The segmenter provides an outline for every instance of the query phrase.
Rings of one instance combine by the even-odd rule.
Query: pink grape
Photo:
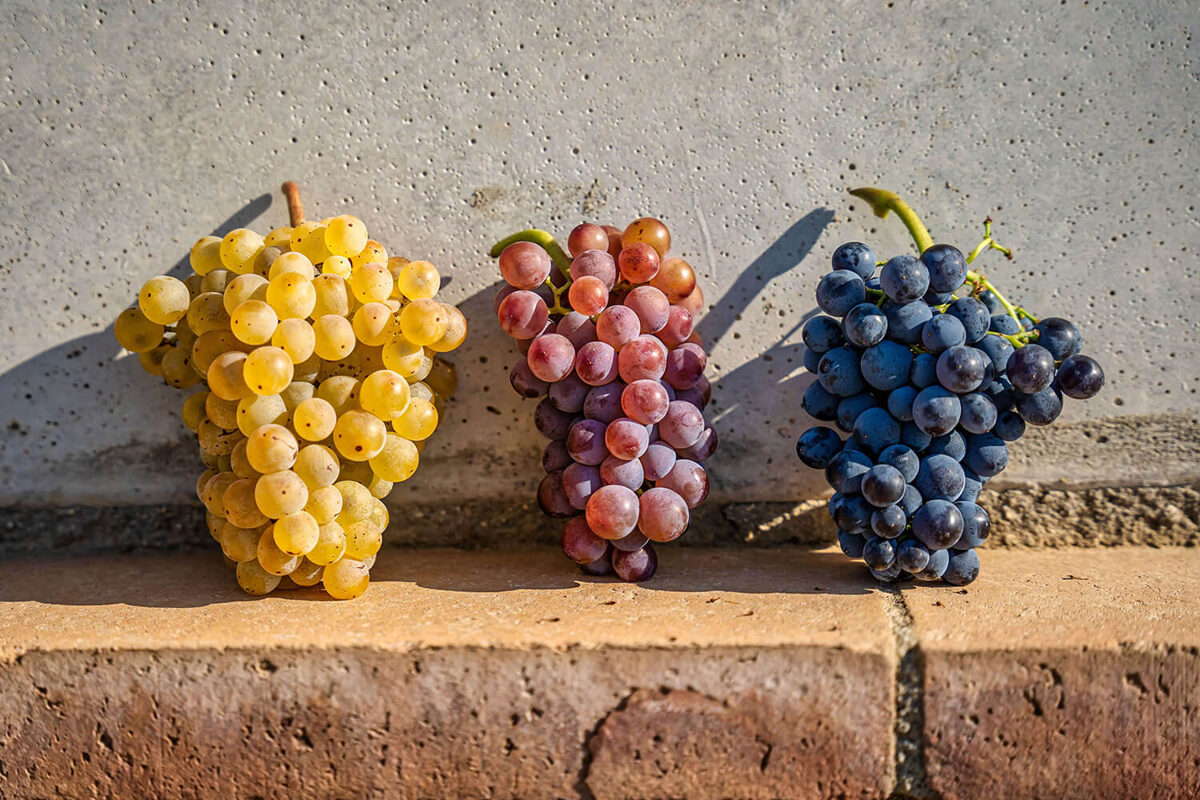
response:
[[[596,322],[596,330],[597,338],[619,351],[628,343],[637,337],[641,330],[641,323],[636,314],[632,309],[622,305],[613,305],[601,312]]]
[[[531,345],[526,358],[533,374],[542,380],[551,383],[561,380],[571,373],[575,360],[575,350],[567,338],[556,333],[539,336]]]
[[[662,420],[658,423],[659,435],[664,442],[678,450],[690,447],[699,439],[705,428],[705,424],[702,414],[693,404],[677,400],[669,404],[667,413]]]
[[[707,426],[697,441],[689,447],[681,451],[682,455],[691,460],[701,462],[707,459],[716,451],[718,444],[718,438],[716,430],[711,426]]]
[[[591,387],[582,381],[577,375],[572,373],[561,380],[549,385],[548,394],[549,398],[556,408],[567,413],[576,414],[582,410],[584,401]]]
[[[690,520],[690,515],[687,504],[680,495],[668,488],[656,487],[645,491],[639,499],[639,530],[648,538],[657,542],[669,542],[679,537],[686,529]]]
[[[564,412],[556,408],[548,398],[544,398],[534,410],[534,421],[536,429],[546,438],[552,440],[565,440],[575,419],[575,415]]]
[[[690,312],[685,308],[679,305],[672,305],[669,310],[667,323],[657,334],[668,348],[674,348],[686,341],[693,331],[694,320]]]
[[[614,457],[626,460],[639,458],[646,450],[649,444],[649,435],[645,425],[628,418],[620,418],[609,424],[605,434],[605,443],[609,453]]]
[[[669,473],[663,478],[656,482],[656,486],[672,490],[682,498],[689,508],[693,508],[705,499],[709,492],[709,483],[707,474],[701,465],[693,461],[685,459],[679,459]]]
[[[628,383],[638,380],[645,379],[656,381],[663,377],[666,367],[667,351],[664,345],[653,335],[640,335],[621,349],[618,356],[618,367],[621,378]]]
[[[702,410],[707,407],[711,399],[711,385],[707,378],[702,375],[696,385],[688,389],[676,392],[676,399],[685,400],[691,403]]]
[[[641,549],[632,552],[616,551],[612,553],[612,568],[619,578],[628,582],[639,582],[648,580],[653,577],[657,569],[657,560],[656,551],[650,543]]]
[[[617,259],[620,275],[627,281],[634,284],[643,284],[653,279],[658,273],[660,267],[661,259],[657,251],[651,246],[643,242],[636,242],[621,250]]]
[[[662,330],[669,320],[670,304],[665,294],[658,289],[651,286],[638,286],[630,291],[622,303],[635,312],[639,319],[641,333],[655,333]]]
[[[570,276],[573,281],[588,275],[599,278],[604,284],[607,289],[611,290],[616,283],[618,272],[614,258],[605,251],[597,250],[586,250],[574,258],[570,268]]]
[[[563,492],[574,509],[584,510],[590,496],[603,485],[600,469],[594,466],[577,463],[572,463],[563,470],[561,479]]]
[[[559,440],[554,440],[549,442],[544,450],[542,460],[542,464],[544,471],[549,472],[561,471],[573,462],[566,447],[565,441]]]
[[[649,380],[638,380],[629,384],[622,393],[621,406],[626,416],[642,424],[654,424],[660,421],[666,414],[670,400],[667,391],[660,382]]]
[[[600,464],[600,475],[604,483],[608,485],[620,485],[635,491],[641,488],[645,479],[644,471],[640,459],[624,460],[609,456]]]
[[[597,536],[609,540],[620,539],[633,531],[637,523],[639,510],[638,497],[635,492],[623,486],[611,485],[602,487],[592,494],[587,503],[586,516],[589,527]]]
[[[593,388],[589,393],[584,403],[583,413],[586,418],[596,420],[606,425],[622,416],[622,410],[620,400],[624,386],[620,381]]]
[[[556,323],[548,320],[542,329],[533,337],[526,339],[520,339],[516,340],[516,345],[519,352],[523,355],[527,355],[529,349],[534,341],[541,336],[556,332]]]
[[[548,309],[543,299],[531,291],[519,290],[505,297],[498,308],[498,317],[501,328],[509,335],[517,339],[530,339],[542,331],[548,321]]]
[[[614,551],[630,552],[639,550],[647,545],[649,539],[638,530],[636,529],[623,537],[611,542]]]
[[[532,289],[545,282],[549,275],[553,265],[550,255],[540,246],[531,242],[515,242],[504,249],[499,258],[499,267],[502,277],[511,285],[519,289]]]
[[[579,565],[581,572],[588,575],[599,576],[607,575],[613,572],[611,564],[611,557],[612,549],[610,545],[604,556],[594,561]]]
[[[561,487],[561,473],[549,473],[542,480],[538,487],[537,498],[538,504],[542,511],[549,516],[561,518],[571,516],[577,512],[571,505]]]
[[[587,250],[596,250],[607,251],[609,244],[608,234],[601,226],[589,223],[584,223],[575,227],[568,236],[568,250],[574,258]]]
[[[607,554],[609,547],[607,542],[594,534],[588,526],[584,515],[579,515],[568,520],[564,527],[561,539],[561,546],[564,553],[567,557],[579,564],[585,564],[598,560]]]
[[[664,378],[671,386],[678,390],[688,389],[696,385],[703,374],[706,364],[706,357],[698,346],[684,343],[668,353]]]
[[[608,236],[608,243],[607,252],[615,259],[618,257],[622,247],[623,230],[610,225],[603,225],[602,228]]]
[[[571,425],[566,438],[567,447],[572,459],[579,463],[594,466],[598,466],[608,454],[605,444],[605,438],[606,424],[595,419],[582,419]]]
[[[533,374],[525,360],[515,362],[510,371],[509,377],[510,383],[515,391],[524,398],[530,399],[543,396],[549,388],[548,384]]]
[[[660,442],[652,442],[639,460],[642,465],[645,479],[653,482],[661,479],[667,475],[675,465],[678,457],[675,450],[667,444]]]
[[[591,386],[599,386],[607,384],[617,379],[618,375],[617,353],[609,345],[599,341],[595,341],[584,345],[576,354],[575,369],[580,379],[585,383]]]
[[[596,341],[596,332],[595,325],[590,318],[576,311],[571,311],[559,321],[555,332],[566,337],[577,351],[589,342]]]
[[[571,307],[575,310],[589,317],[597,315],[606,307],[609,297],[608,289],[599,278],[589,275],[585,275],[574,281],[569,289],[568,296]]]
[[[498,290],[494,302],[494,311],[498,314],[502,302],[510,295],[519,290],[514,287],[506,284]]]

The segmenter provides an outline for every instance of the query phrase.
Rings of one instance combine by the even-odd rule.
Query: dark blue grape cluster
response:
[[[834,251],[833,270],[820,279],[815,297],[826,315],[810,319],[803,328],[806,369],[818,377],[805,392],[802,406],[816,420],[834,422],[846,438],[830,427],[813,426],[797,440],[798,457],[809,467],[822,469],[835,492],[828,504],[844,554],[864,560],[877,580],[888,582],[909,578],[966,586],[977,578],[980,566],[975,549],[986,540],[991,522],[977,500],[984,484],[1008,465],[1008,443],[1018,440],[1028,425],[1048,425],[1061,414],[1063,394],[1080,400],[1094,396],[1105,383],[1099,363],[1081,353],[1081,334],[1071,322],[1057,318],[1035,319],[1022,311],[1015,313],[983,280],[968,281],[967,258],[953,245],[932,245],[919,258],[904,254],[888,260],[878,272],[874,253],[863,243],[849,242]]]

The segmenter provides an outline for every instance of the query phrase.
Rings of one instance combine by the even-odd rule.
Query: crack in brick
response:
[[[895,750],[894,757],[895,786],[890,797],[895,800],[937,800],[938,794],[929,786],[924,751],[924,678],[924,657],[915,634],[912,629],[913,619],[902,594],[897,587],[889,586],[883,588],[884,609],[890,625],[894,648],[896,668],[894,685],[896,700],[894,727]]]

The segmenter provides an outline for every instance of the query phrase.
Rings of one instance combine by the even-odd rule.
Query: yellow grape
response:
[[[175,344],[182,349],[191,354],[192,348],[198,337],[185,322],[184,324],[176,324],[173,329],[175,334]]]
[[[290,241],[293,230],[290,226],[283,226],[272,230],[264,239],[264,246],[282,249],[290,249]]]
[[[315,392],[315,386],[310,382],[294,379],[292,383],[281,392],[280,395],[284,402],[289,414],[293,413],[296,407],[302,402],[313,397]]]
[[[440,353],[452,351],[461,345],[467,336],[467,325],[466,318],[459,309],[453,306],[444,305],[447,315],[447,329],[441,338],[428,346],[430,350]]]
[[[210,365],[206,374],[210,390],[218,396],[227,400],[239,400],[254,394],[244,380],[243,367],[247,357],[245,353],[238,351],[228,351],[217,356]]]
[[[381,346],[391,341],[396,331],[396,318],[387,306],[378,302],[370,302],[363,305],[355,311],[352,325],[353,331],[357,339],[370,346]]]
[[[255,499],[260,510],[267,516],[274,519],[302,510],[308,499],[308,491],[301,477],[288,470],[265,473],[258,479],[255,489]]]
[[[256,528],[252,529],[242,528],[230,522],[224,522],[218,530],[219,540],[224,555],[233,561],[240,563],[256,559],[258,541],[261,536],[261,531]]]
[[[438,423],[438,412],[431,401],[423,398],[413,397],[410,401],[409,407],[402,416],[392,421],[392,429],[402,437],[411,441],[420,441],[429,437],[435,430]]]
[[[221,428],[208,419],[203,419],[197,429],[198,442],[202,451],[211,455],[221,456],[230,454],[235,444],[240,438],[240,432],[228,431]]]
[[[162,373],[161,363],[168,351],[172,348],[168,345],[163,345],[150,350],[138,353],[137,354],[140,366],[148,373],[154,376],[161,377]]]
[[[282,274],[291,272],[301,275],[311,280],[316,274],[313,264],[306,256],[298,252],[288,252],[280,255],[269,267],[268,278],[273,279]]]
[[[409,385],[401,375],[393,371],[385,369],[372,372],[363,381],[360,388],[360,403],[363,409],[388,422],[403,413],[407,408],[410,397]]]
[[[340,471],[340,466],[338,458],[332,449],[326,446],[318,444],[308,444],[301,448],[292,467],[293,471],[299,475],[311,492],[321,488],[330,486],[337,481]]]
[[[427,299],[433,298],[440,287],[440,276],[436,267],[428,261],[412,261],[405,265],[397,277],[397,287],[404,297],[410,300]]]
[[[203,373],[207,372],[213,361],[221,354],[232,351],[248,352],[250,346],[239,341],[230,330],[216,330],[198,336],[191,349],[192,360],[195,368]]]
[[[174,324],[186,315],[191,301],[191,295],[186,285],[178,279],[168,276],[157,276],[147,281],[138,293],[138,304],[146,318],[155,323],[162,325]]]
[[[201,376],[193,367],[190,355],[186,350],[178,347],[172,347],[164,353],[159,366],[163,379],[171,386],[182,389],[195,385],[201,380]]]
[[[388,258],[386,265],[390,274],[392,275],[394,282],[398,281],[400,274],[406,266],[410,263],[409,259],[397,256],[393,256]],[[394,288],[392,297],[399,299],[404,297],[398,288]]]
[[[316,388],[315,396],[331,404],[339,417],[348,411],[359,408],[359,401],[360,381],[350,376],[334,376],[322,381]]]
[[[317,356],[327,361],[337,361],[345,358],[354,350],[356,340],[354,327],[350,321],[344,317],[336,314],[326,314],[315,319],[312,325],[314,336],[314,351]]]
[[[228,431],[238,429],[238,424],[237,414],[239,401],[225,399],[211,392],[206,396],[204,410],[208,419],[219,427]]]
[[[311,442],[319,442],[329,437],[332,433],[337,420],[336,412],[330,403],[318,397],[314,397],[299,404],[293,412],[292,425],[299,437]]]
[[[187,311],[187,324],[198,337],[209,331],[229,329],[230,325],[230,317],[224,307],[222,294],[215,292],[205,292],[196,297],[191,303]]]
[[[345,280],[339,275],[326,272],[314,278],[313,283],[316,300],[311,316],[315,318],[329,314],[334,314],[345,317],[350,313],[350,299]]]
[[[313,355],[315,346],[315,335],[311,325],[306,320],[295,318],[284,320],[278,324],[271,338],[272,346],[283,349],[295,365],[305,362]]]
[[[218,455],[217,468],[219,471],[232,472],[232,464],[230,454]]]
[[[244,366],[244,378],[254,393],[261,395],[276,395],[284,389],[292,382],[294,367],[291,359],[285,351],[278,347],[265,346],[257,348],[247,356]]]
[[[299,564],[301,560],[299,557],[285,553],[277,545],[274,538],[274,524],[263,531],[258,542],[256,555],[258,563],[265,571],[273,575],[283,576],[294,570]]]
[[[216,469],[208,468],[199,476],[195,489],[197,498],[204,504],[204,492],[207,482],[219,472]],[[206,510],[206,514],[213,516],[210,512]]]
[[[335,599],[353,599],[363,595],[369,586],[369,569],[363,562],[349,559],[344,558],[325,567],[322,580],[322,584],[326,592]]]
[[[453,365],[439,359],[434,359],[431,370],[423,381],[432,391],[433,395],[448,398],[454,394],[457,386],[457,374]]]
[[[300,565],[295,568],[288,576],[296,585],[305,588],[314,586],[322,581],[323,575],[324,567],[320,565],[315,564],[306,558],[302,560]]]
[[[277,247],[263,247],[255,257],[251,263],[251,268],[249,273],[267,279],[270,272],[270,267],[284,252]]]
[[[114,333],[119,344],[128,351],[139,353],[147,352],[159,346],[163,338],[165,330],[163,326],[148,319],[138,306],[123,310],[118,316],[114,324]]]
[[[359,483],[369,490],[371,482],[374,480],[374,472],[372,471],[368,462],[346,461],[342,461],[339,481],[346,482],[346,481]]]
[[[391,295],[394,283],[391,274],[384,265],[376,263],[368,263],[353,268],[349,281],[349,285],[354,296],[360,303],[381,303]]]
[[[273,537],[275,544],[283,553],[294,556],[307,554],[317,544],[319,537],[319,524],[311,515],[304,511],[299,511],[280,518],[273,527]]]
[[[263,426],[271,425],[284,426],[287,421],[288,414],[285,403],[280,395],[259,395],[253,394],[237,402],[236,410],[236,428],[249,438]]]
[[[252,432],[247,438],[246,458],[253,468],[261,473],[275,473],[290,469],[295,462],[299,451],[299,445],[295,436],[284,426],[277,424],[264,424]]]
[[[390,343],[384,345],[381,352],[382,361],[385,367],[398,373],[408,381],[420,367],[425,354],[422,347],[407,340],[401,335],[396,335]]]
[[[220,530],[223,525],[227,524],[226,521],[219,518],[205,510],[205,516],[206,526],[210,534],[216,541],[220,542]]]
[[[340,416],[334,428],[333,439],[338,452],[344,458],[354,461],[366,461],[378,454],[382,449],[386,439],[386,426],[380,418],[368,412],[360,410],[351,410]]]
[[[244,478],[233,482],[226,489],[223,496],[223,503],[226,519],[241,528],[256,528],[269,522],[257,507],[255,496],[255,488],[258,478]]]
[[[350,480],[341,480],[333,485],[341,493],[343,500],[342,508],[337,516],[338,521],[344,527],[350,523],[369,518],[371,509],[371,504],[374,499],[362,483]]]
[[[434,393],[428,384],[422,381],[415,381],[410,383],[410,391],[413,398],[418,398],[432,402],[434,399]]]
[[[319,222],[310,222],[303,223],[294,229],[290,242],[290,250],[303,254],[314,264],[320,264],[331,254],[325,244],[325,226]]]
[[[270,341],[279,323],[278,317],[274,309],[263,300],[251,299],[237,305],[230,318],[230,328],[239,341],[249,345],[261,345]]]
[[[221,262],[226,269],[241,274],[249,272],[251,267],[250,263],[264,245],[263,237],[251,230],[242,228],[233,230],[222,239],[219,252]]]
[[[189,254],[189,262],[191,267],[197,275],[203,276],[214,270],[222,267],[220,256],[221,238],[212,235],[202,237],[193,244]]]
[[[307,318],[315,308],[316,296],[312,281],[304,276],[293,272],[281,274],[270,280],[267,290],[267,301],[276,312],[281,319],[298,318]]]
[[[223,502],[224,493],[228,486],[238,479],[232,472],[218,472],[205,485],[201,501],[209,512],[221,518],[225,517]]]
[[[191,432],[196,432],[200,423],[206,416],[205,403],[209,393],[202,391],[188,396],[182,405],[181,416],[185,425]]]
[[[424,346],[437,342],[445,335],[449,325],[449,314],[444,305],[434,300],[423,299],[412,301],[404,307],[400,315],[400,330],[404,337],[411,342]]]
[[[352,272],[353,266],[349,258],[336,255],[332,255],[323,262],[321,271],[323,275],[328,275],[332,277],[339,277],[344,280],[348,280]]]
[[[372,505],[372,509],[369,518],[381,533],[386,531],[390,522],[390,515],[385,505],[380,498],[375,498]]]
[[[344,528],[346,540],[345,558],[361,560],[378,553],[382,543],[382,535],[380,530],[371,519],[364,519],[352,523]]]
[[[189,292],[190,300],[202,293],[203,276],[193,273],[182,280]]]
[[[223,293],[223,305],[226,311],[232,317],[236,309],[244,302],[251,300],[264,301],[268,283],[266,279],[256,274],[245,274],[238,276],[228,283]]]
[[[335,255],[349,258],[358,255],[366,245],[368,241],[367,229],[359,218],[349,215],[343,215],[331,219],[326,226],[325,235],[325,243],[328,250]]]
[[[234,446],[230,453],[231,471],[240,478],[257,478],[260,473],[250,464],[246,455],[247,439],[241,439]]]
[[[249,594],[259,596],[267,595],[276,589],[281,581],[281,577],[267,572],[256,560],[238,563],[236,570],[236,579],[240,587]]]
[[[335,520],[342,507],[342,496],[334,486],[322,486],[314,489],[310,487],[309,500],[303,509],[322,525]]]
[[[314,355],[305,361],[295,365],[293,379],[293,383],[300,382],[308,382],[310,385],[317,380],[320,368],[325,362],[314,354]]]
[[[372,477],[366,485],[369,491],[374,498],[382,500],[388,496],[393,488],[394,482],[386,480],[372,471]]]
[[[380,478],[393,483],[406,481],[416,471],[419,461],[419,454],[415,445],[410,441],[394,433],[388,432],[383,450],[370,459],[370,467]]]
[[[223,293],[228,284],[238,275],[220,267],[211,271],[202,277],[201,286],[201,293],[214,292]]]
[[[363,249],[356,255],[351,258],[352,266],[357,267],[367,264],[375,264],[386,265],[388,261],[388,257],[385,249],[382,244],[374,240],[368,240]]]
[[[314,563],[324,566],[339,560],[345,552],[346,538],[343,527],[335,521],[329,521],[320,525],[318,543],[307,553],[307,558]]]

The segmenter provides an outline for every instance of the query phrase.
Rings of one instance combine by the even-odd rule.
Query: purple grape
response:
[[[570,269],[570,278],[575,280],[586,275],[592,275],[602,280],[607,288],[611,291],[615,285],[618,277],[618,269],[614,258],[605,251],[597,250],[586,250],[573,259]]]
[[[681,449],[689,447],[698,441],[705,428],[704,418],[700,411],[692,404],[677,400],[669,403],[667,413],[658,424],[659,435],[664,442],[677,449]]]
[[[706,366],[706,357],[702,349],[698,345],[684,343],[668,353],[664,375],[664,379],[675,389],[682,390],[690,388],[696,385],[703,373]]]
[[[1038,332],[1038,344],[1050,352],[1055,361],[1061,361],[1080,352],[1082,348],[1082,336],[1074,324],[1065,319],[1054,317],[1041,319],[1033,328]]]
[[[865,301],[866,297],[865,286],[861,277],[855,273],[848,270],[836,270],[823,276],[818,284],[816,294],[817,302],[821,309],[832,316],[842,317],[853,307]]]
[[[824,316],[816,316],[809,320],[802,328],[802,338],[806,347],[814,353],[821,354],[845,344],[845,338],[842,326],[834,319]]]
[[[550,440],[563,440],[567,438],[571,426],[576,419],[575,415],[564,412],[555,407],[549,398],[545,398],[535,407],[534,418],[535,427],[541,435]]]
[[[961,536],[963,528],[963,517],[958,508],[946,500],[935,499],[929,500],[913,515],[912,526],[914,535],[930,550],[943,550],[953,546]]]
[[[549,385],[532,373],[526,360],[522,360],[515,363],[511,369],[509,375],[510,384],[519,395],[527,399],[541,397],[547,393]]]
[[[876,267],[876,260],[872,251],[864,244],[857,242],[849,242],[841,245],[834,251],[832,258],[832,265],[834,270],[848,270],[855,273],[865,280],[869,278],[874,274]]]
[[[537,502],[542,511],[549,516],[559,518],[570,517],[577,513],[563,491],[561,483],[561,473],[547,473],[540,482],[537,493]]]
[[[606,556],[609,546],[607,542],[594,534],[587,525],[586,519],[582,514],[569,519],[565,524],[561,538],[561,546],[564,553],[567,557],[578,564],[588,564]]]
[[[645,479],[651,481],[656,481],[661,479],[669,473],[675,464],[678,458],[675,450],[668,445],[660,442],[652,442],[639,460],[643,468]]]
[[[640,582],[648,580],[653,577],[657,569],[657,558],[655,550],[651,544],[647,544],[644,548],[631,552],[615,551],[612,557],[612,567],[617,576],[626,582]]]
[[[1029,344],[1015,350],[1008,360],[1005,372],[1008,379],[1018,391],[1028,394],[1035,394],[1049,387],[1056,373],[1054,357],[1048,349],[1035,344]]]
[[[632,310],[638,316],[641,333],[657,333],[665,327],[669,319],[670,303],[667,297],[661,290],[649,285],[643,285],[632,289],[626,297],[623,304]]]
[[[1105,383],[1104,373],[1099,363],[1085,355],[1073,354],[1064,359],[1060,365],[1057,374],[1057,384],[1064,394],[1075,399],[1087,399],[1096,395]]]
[[[976,348],[965,346],[954,346],[944,351],[939,357],[937,363],[937,377],[942,386],[958,394],[973,392],[983,383],[987,368],[990,364],[990,357]]]
[[[623,552],[632,552],[641,549],[648,543],[649,539],[642,533],[638,530],[635,530],[625,536],[611,542],[614,552],[618,551]]]
[[[573,459],[578,463],[594,466],[598,466],[608,454],[605,445],[605,434],[607,426],[602,422],[592,419],[584,419],[576,422],[571,426],[566,440],[568,451]]]
[[[929,288],[930,276],[927,268],[921,261],[911,255],[900,255],[889,260],[883,267],[880,273],[880,283],[883,291],[888,299],[896,303],[904,304],[920,300]]]
[[[583,411],[585,417],[602,422],[606,425],[622,416],[621,398],[625,384],[618,381],[593,388],[585,399]]]
[[[570,456],[564,441],[560,440],[553,440],[548,443],[543,453],[542,462],[543,469],[547,472],[561,471],[573,462]]]
[[[526,354],[530,369],[536,377],[548,383],[559,381],[567,377],[574,367],[576,354],[574,348],[566,337],[555,333],[543,335],[534,340]]]
[[[718,446],[718,436],[716,430],[709,424],[701,434],[700,438],[691,446],[680,451],[680,455],[693,461],[700,462],[705,461],[714,454]]]
[[[567,338],[575,349],[577,351],[585,345],[596,340],[596,332],[595,325],[590,318],[576,311],[572,311],[566,315],[558,323],[555,332]]]
[[[968,269],[965,257],[960,250],[950,245],[936,243],[922,252],[921,260],[928,272],[930,289],[937,292],[953,292],[963,285],[966,279]]]
[[[589,575],[598,576],[606,575],[613,572],[611,561],[612,550],[610,546],[605,555],[595,561],[579,565],[582,572]]]
[[[583,345],[576,355],[575,368],[578,377],[585,383],[591,386],[601,386],[616,380],[618,376],[617,355],[611,346],[603,342],[595,341]]]
[[[635,491],[641,488],[645,481],[644,468],[641,459],[623,460],[609,455],[600,465],[600,473],[603,483],[607,485],[620,485]]]
[[[563,470],[561,476],[563,492],[573,508],[580,510],[584,509],[591,495],[604,484],[598,467],[577,463],[572,463]]]
[[[558,410],[573,414],[577,414],[582,411],[584,401],[591,387],[585,383],[575,374],[570,374],[561,380],[549,385],[548,397]]]

